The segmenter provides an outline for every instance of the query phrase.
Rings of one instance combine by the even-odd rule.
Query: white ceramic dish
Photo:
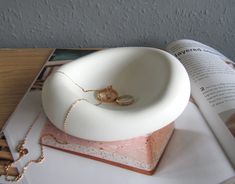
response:
[[[66,133],[78,137],[90,140],[103,141],[110,141],[126,139],[147,134],[157,130],[167,125],[175,120],[183,111],[187,105],[190,94],[190,82],[186,71],[182,65],[176,58],[164,51],[152,48],[136,47],[128,47],[126,48],[117,48],[100,51],[74,61],[61,67],[47,79],[43,87],[42,94],[42,102],[45,113],[53,124],[58,128],[63,130],[63,124],[67,111],[75,101],[80,98],[86,98],[90,102],[80,101],[71,111],[67,120],[67,124]],[[103,104],[99,106],[93,105],[97,102],[93,92],[84,93],[76,84],[80,85],[83,89],[101,89],[110,85],[120,94],[128,94],[134,97],[135,101],[132,105],[126,106],[119,106],[115,104]]]

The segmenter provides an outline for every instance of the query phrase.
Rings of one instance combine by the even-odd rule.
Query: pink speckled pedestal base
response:
[[[106,142],[96,141],[91,141],[78,138],[68,135],[62,132],[49,122],[47,122],[44,127],[42,133],[43,138],[41,143],[46,146],[48,146],[60,150],[75,154],[107,163],[127,169],[149,175],[153,174],[168,143],[170,139],[174,129],[174,122],[150,134],[143,136],[136,137],[131,139],[119,141]],[[66,141],[68,143],[58,143]]]

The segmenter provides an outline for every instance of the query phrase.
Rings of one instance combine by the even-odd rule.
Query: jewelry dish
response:
[[[89,55],[64,65],[48,77],[44,84],[42,91],[42,102],[45,113],[49,120],[42,133],[42,144],[61,150],[76,154],[142,173],[152,175],[174,130],[174,121],[184,110],[188,102],[190,94],[190,85],[189,78],[186,71],[182,65],[175,57],[164,51],[152,48],[136,47],[128,47],[126,48],[117,48],[100,51]],[[52,137],[46,137],[49,133]],[[61,143],[63,138],[65,143]]]
[[[172,122],[182,113],[188,102],[190,94],[190,82],[186,71],[180,62],[174,57],[168,53],[159,49],[128,47],[126,48],[117,48],[100,51],[89,55],[65,65],[60,68],[45,81],[42,92],[42,102],[44,110],[50,121],[58,128],[73,136],[85,139],[99,141],[111,141],[128,139],[150,133],[162,128]],[[128,106],[119,106],[115,104],[108,104],[94,105],[98,103],[93,92],[83,92],[77,85],[86,90],[95,89],[102,89],[108,86],[112,85],[120,94],[133,96],[135,102]],[[81,100],[77,106],[71,111],[67,121],[67,126],[65,131],[63,125],[66,114],[71,105],[78,99],[87,99],[87,101]]]

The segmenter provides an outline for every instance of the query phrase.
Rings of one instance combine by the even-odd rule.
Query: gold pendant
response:
[[[119,105],[123,106],[127,106],[133,104],[134,102],[134,98],[130,95],[125,95],[119,96],[117,91],[112,88],[112,86],[109,86],[105,88],[100,90],[96,90],[95,93],[96,98],[99,102],[104,103],[115,103],[115,102]]]
[[[100,90],[96,90],[96,99],[101,102],[107,103],[111,103],[116,102],[114,101],[118,98],[118,94],[117,91],[112,88],[112,86],[109,86],[105,88]]]

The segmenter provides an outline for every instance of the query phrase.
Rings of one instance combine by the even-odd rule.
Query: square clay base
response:
[[[150,175],[154,173],[162,155],[173,133],[174,129],[174,122],[150,134],[143,136],[136,137],[131,139],[119,141],[104,142],[98,141],[91,141],[83,139],[78,138],[67,134],[58,129],[48,121],[43,128],[42,133],[43,138],[41,143],[46,146],[81,156],[104,162],[109,164],[127,169],[144,174]]]

